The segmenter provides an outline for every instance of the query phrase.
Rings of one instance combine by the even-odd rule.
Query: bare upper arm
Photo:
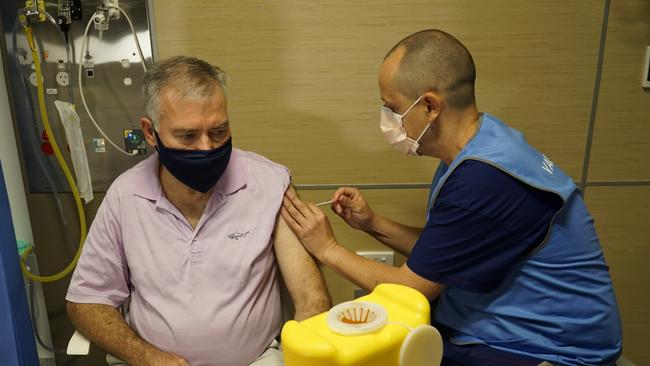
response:
[[[296,307],[297,313],[301,311],[301,306],[314,307],[314,311],[321,312],[327,310],[331,305],[328,292],[321,272],[315,260],[307,251],[303,246],[298,238],[289,227],[284,220],[281,215],[278,215],[274,232],[274,249],[277,261],[285,283],[291,297]]]

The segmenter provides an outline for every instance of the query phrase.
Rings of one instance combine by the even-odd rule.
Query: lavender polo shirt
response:
[[[234,149],[228,167],[218,182],[195,231],[182,214],[164,195],[160,186],[158,155],[154,154],[118,177],[110,187],[92,224],[79,261],[71,281],[66,298],[69,302],[104,304],[117,307],[131,296],[127,323],[144,339],[159,348],[182,356],[193,365],[246,365],[256,359],[280,332],[281,322],[278,271],[272,245],[272,235],[284,192],[290,181],[288,169],[253,153]]]

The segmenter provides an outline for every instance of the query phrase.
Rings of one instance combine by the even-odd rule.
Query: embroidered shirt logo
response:
[[[552,175],[553,173],[554,167],[554,163],[544,155],[541,156],[543,156],[542,169],[543,169],[547,172]]]
[[[247,231],[243,233],[238,231],[235,232],[228,235],[228,238],[232,240],[239,240],[240,238],[244,239],[250,232],[251,231]]]

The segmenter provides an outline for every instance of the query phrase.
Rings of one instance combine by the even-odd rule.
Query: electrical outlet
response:
[[[37,86],[37,77],[36,72],[32,72],[29,76],[29,80],[30,82],[33,86]],[[41,78],[42,80],[42,77]]]
[[[69,75],[68,73],[64,71],[61,71],[56,74],[56,81],[58,85],[63,86],[68,86],[69,84]]]
[[[380,263],[392,266],[394,265],[394,251],[358,251],[357,254],[364,257]]]

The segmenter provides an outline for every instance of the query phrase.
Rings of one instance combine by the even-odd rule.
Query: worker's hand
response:
[[[306,203],[302,202],[292,190],[288,190],[285,194],[281,211],[282,216],[288,225],[300,240],[304,247],[313,255],[321,261],[328,250],[337,245],[330,223],[326,215],[317,207],[312,202]]]
[[[371,229],[371,225],[374,215],[374,213],[358,189],[349,187],[341,187],[334,193],[332,205],[332,209],[336,213],[352,228],[367,231]]]
[[[161,352],[156,353],[148,358],[147,365],[156,366],[190,366],[190,363],[181,357],[175,354],[167,352]]]

